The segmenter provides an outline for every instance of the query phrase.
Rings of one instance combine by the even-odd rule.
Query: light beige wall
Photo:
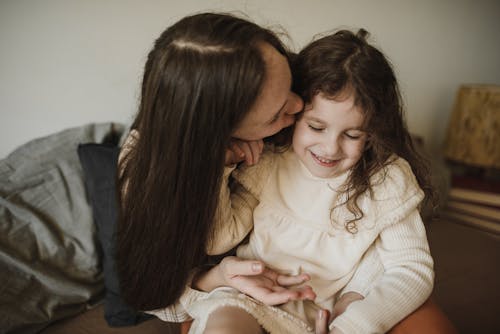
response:
[[[340,0],[322,1],[254,0],[250,1],[236,0],[131,1],[119,0],[0,0],[0,159],[14,148],[30,139],[84,123],[114,120],[128,123],[136,109],[138,90],[145,57],[154,40],[164,28],[185,15],[204,10],[241,11],[259,23],[267,25],[281,24],[290,35],[296,51],[311,39],[314,34],[340,27],[363,27],[370,31],[374,41],[388,55],[395,67],[403,90],[408,112],[408,120],[411,131],[424,137],[429,151],[439,154],[448,117],[457,87],[462,83],[500,83],[500,1],[430,0]]]

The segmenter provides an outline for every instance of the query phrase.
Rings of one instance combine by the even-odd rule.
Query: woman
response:
[[[166,30],[158,39],[146,62],[139,112],[133,124],[133,129],[121,153],[119,186],[123,193],[117,243],[117,267],[125,300],[133,307],[144,310],[161,308],[174,303],[181,295],[193,269],[207,263],[206,252],[221,254],[224,250],[210,250],[213,226],[221,180],[225,165],[245,159],[250,164],[257,161],[263,139],[294,123],[294,114],[302,109],[302,100],[290,90],[292,82],[285,48],[274,34],[252,23],[229,15],[199,14],[181,20]]]
[[[184,18],[166,30],[158,39],[148,57],[144,73],[139,111],[121,155],[119,185],[121,197],[121,208],[117,238],[117,268],[124,298],[132,307],[142,310],[164,309],[163,318],[172,321],[181,321],[189,318],[178,309],[184,299],[188,299],[197,291],[186,287],[191,285],[199,290],[210,291],[215,286],[204,286],[205,277],[216,274],[219,285],[229,285],[264,302],[277,304],[286,300],[311,298],[307,291],[288,289],[282,286],[302,283],[307,277],[282,277],[255,261],[240,261],[230,256],[206,273],[195,271],[208,262],[207,254],[221,254],[229,249],[213,249],[211,240],[220,240],[225,235],[215,235],[214,218],[217,213],[218,196],[225,166],[244,160],[249,164],[257,163],[262,147],[262,140],[293,124],[294,116],[303,106],[301,99],[290,90],[292,82],[286,49],[272,32],[245,20],[229,15],[205,13]]]

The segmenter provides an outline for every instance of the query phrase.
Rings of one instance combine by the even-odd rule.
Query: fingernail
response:
[[[252,265],[252,269],[254,272],[258,272],[262,270],[262,264],[260,263],[253,263]]]
[[[319,310],[318,313],[318,319],[322,320],[324,317],[324,312],[323,310]]]

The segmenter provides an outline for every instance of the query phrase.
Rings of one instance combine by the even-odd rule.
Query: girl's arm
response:
[[[405,160],[398,158],[392,162],[371,181],[373,185],[373,196],[367,204],[367,211],[373,220],[378,231],[378,236],[372,245],[379,257],[384,270],[382,275],[369,289],[364,299],[352,302],[343,314],[333,320],[333,325],[348,333],[385,332],[416,309],[427,300],[432,291],[434,278],[433,263],[428,244],[424,225],[417,208],[424,196],[409,165]]]
[[[375,247],[384,268],[384,274],[371,288],[363,300],[353,302],[342,315],[334,319],[331,325],[336,327],[347,333],[385,332],[416,309],[427,300],[432,291],[434,277],[433,262],[429,249],[424,225],[416,208],[397,223],[389,225],[380,234],[375,243]]]
[[[374,246],[371,246],[364,254],[352,278],[344,288],[340,296],[335,302],[332,314],[329,316],[333,319],[343,313],[352,302],[364,299],[369,290],[377,279],[381,277],[384,271],[380,258]]]
[[[379,255],[374,245],[372,245],[364,254],[352,278],[344,288],[342,292],[341,297],[346,293],[353,292],[358,294],[363,297],[365,297],[376,280],[381,277],[384,271]]]

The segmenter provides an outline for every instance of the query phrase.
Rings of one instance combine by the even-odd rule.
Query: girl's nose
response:
[[[324,142],[323,143],[323,149],[325,154],[330,158],[335,157],[337,153],[338,153],[340,148],[337,136],[328,136]]]

